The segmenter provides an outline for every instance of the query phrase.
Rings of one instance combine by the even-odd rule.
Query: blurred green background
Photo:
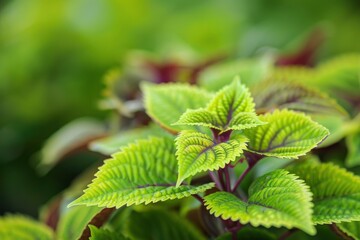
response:
[[[281,53],[294,52],[313,29],[319,26],[326,34],[326,40],[319,50],[317,57],[320,60],[343,53],[360,52],[360,0],[273,0],[201,0],[197,1],[183,0],[134,0],[130,1],[108,0],[15,0],[0,2],[0,214],[7,212],[20,212],[36,216],[40,206],[57,193],[69,185],[70,181],[87,166],[100,157],[90,154],[77,155],[62,163],[43,176],[38,175],[34,164],[39,157],[39,151],[47,138],[64,124],[79,116],[92,116],[102,119],[107,114],[97,109],[97,104],[103,84],[101,80],[108,69],[121,66],[128,51],[132,49],[141,49],[166,54],[167,50],[176,47],[192,51],[200,60],[223,54],[230,54],[242,57],[252,57],[265,48],[272,48]]]

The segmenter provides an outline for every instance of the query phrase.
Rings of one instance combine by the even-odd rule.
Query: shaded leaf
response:
[[[90,142],[89,146],[90,150],[104,154],[109,156],[114,153],[120,150],[121,147],[137,140],[146,138],[150,136],[172,136],[156,125],[151,125],[145,127],[133,129],[122,131],[115,135],[110,136]]]
[[[199,85],[207,89],[212,91],[216,91],[229,84],[230,84],[234,76],[239,75],[244,83],[247,85],[253,84],[265,77],[272,67],[272,60],[268,58],[264,58],[260,59],[244,60],[239,60],[239,59],[226,62],[221,62],[210,67],[206,69],[200,74]]]
[[[204,107],[210,101],[212,94],[197,87],[184,84],[176,84],[161,84],[157,85],[149,84],[143,84],[142,88],[144,95],[144,103],[147,114],[156,122],[171,132],[178,132],[184,128],[173,125],[187,109],[194,109]]]
[[[313,193],[314,209],[313,220],[315,224],[327,224],[354,221],[360,221],[360,178],[349,172],[330,163],[322,164],[310,163],[312,164],[302,164],[289,168],[289,171],[297,175],[309,185]]]
[[[281,158],[297,158],[302,155],[304,155],[319,144],[329,133],[327,129],[312,120],[308,117],[301,113],[297,113],[286,110],[276,110],[272,113],[259,116],[260,120],[264,122],[268,122],[268,124],[249,129],[245,129],[244,133],[249,139],[248,150],[260,154],[267,156],[273,156]]]
[[[105,129],[103,124],[99,121],[93,119],[87,118],[82,118],[73,121],[63,127],[50,137],[45,144],[41,151],[41,161],[38,166],[41,171],[48,171],[55,165],[66,155],[73,151],[86,146],[89,142],[93,140],[101,137],[105,135]]]
[[[100,229],[92,225],[89,225],[89,226],[91,233],[91,238],[90,236],[89,240],[125,240],[129,239],[120,233],[111,231],[106,229]]]
[[[9,215],[11,214],[0,217],[0,239],[5,240],[31,240],[35,239],[44,240],[51,240],[55,237],[51,229],[45,225],[30,218],[20,215]]]
[[[322,89],[329,89],[337,92],[341,91],[341,92],[345,91],[351,94],[358,95],[360,88],[360,54],[356,53],[352,54],[347,54],[333,58],[322,63],[316,68],[318,72],[317,76],[312,83]]]
[[[356,222],[345,222],[336,224],[339,229],[347,235],[354,239],[355,240],[360,240],[360,222],[358,221]]]
[[[157,239],[182,240],[186,239],[189,240],[199,240],[206,239],[202,235],[199,230],[194,227],[187,219],[182,218],[171,211],[167,211],[162,209],[152,209],[142,212],[132,212],[127,222],[127,227],[129,235],[134,239],[139,240]]]
[[[185,130],[180,133],[176,140],[176,145],[177,149],[176,154],[178,159],[179,171],[177,186],[178,186],[187,178],[203,171],[211,171],[216,170],[237,159],[243,151],[246,146],[246,138],[240,136],[236,139],[229,140],[225,142],[216,142],[209,136],[205,134],[193,131],[189,131]]]
[[[106,160],[104,164],[95,175],[96,177],[84,192],[82,196],[70,204],[69,206],[79,205],[113,207],[119,208],[124,205],[129,205],[155,202],[187,197],[193,194],[201,193],[213,187],[213,183],[197,186],[182,185],[178,187],[174,187],[177,177],[177,161],[175,155],[175,147],[172,139],[152,138],[148,140],[140,140],[135,144],[131,144],[124,148],[119,152],[113,155],[112,159]]]
[[[59,221],[56,233],[58,239],[79,239],[84,231],[87,227],[90,222],[93,218],[95,216],[103,209],[98,207],[93,206],[89,207],[83,206],[78,206],[69,209],[62,214]]]
[[[316,231],[311,220],[312,212],[311,193],[306,185],[298,177],[283,170],[276,170],[255,180],[249,188],[249,197],[248,202],[244,202],[232,194],[225,192],[217,192],[204,197],[205,204],[211,213],[218,217],[225,219],[230,219],[233,221],[240,221],[241,225],[249,223],[255,227],[261,225],[267,227],[275,227],[298,228],[313,236]]]
[[[345,162],[347,167],[351,167],[358,166],[360,165],[360,131],[352,134],[346,137],[346,143],[348,151]]]
[[[249,227],[243,227],[245,228],[241,228],[237,233],[237,239],[246,240],[273,240],[277,239],[276,236],[269,232],[262,229],[253,228]],[[232,236],[231,233],[227,233],[223,235],[215,239],[218,240],[232,240]]]

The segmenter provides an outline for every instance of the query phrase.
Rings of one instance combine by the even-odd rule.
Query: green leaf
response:
[[[238,59],[231,61],[225,62],[221,62],[215,65],[209,67],[204,70],[200,75],[199,81],[199,85],[207,89],[212,91],[216,91],[221,88],[231,83],[233,77],[237,75],[241,76],[242,81],[248,85],[254,84],[262,79],[269,71],[272,67],[272,60],[268,58],[263,58],[261,59],[252,59],[248,60]]]
[[[130,238],[127,238],[123,235],[122,234],[117,232],[113,232],[109,230],[105,229],[100,229],[92,225],[89,225],[89,226],[91,233],[91,238],[90,236],[89,240],[126,240]]]
[[[206,109],[215,114],[216,118],[225,131],[226,128],[231,128],[230,121],[235,120],[238,114],[246,112],[250,113],[254,112],[254,103],[249,91],[245,86],[241,84],[239,79],[235,78],[233,82],[222,89],[216,94],[207,107]]]
[[[60,220],[57,227],[57,239],[79,239],[84,231],[87,227],[90,222],[93,218],[95,216],[102,210],[102,208],[91,206],[92,207],[81,206],[77,206],[68,210],[61,214]]]
[[[179,172],[177,187],[187,178],[203,171],[211,171],[216,170],[237,159],[243,151],[246,146],[246,138],[240,136],[236,139],[229,140],[225,142],[216,142],[209,136],[205,134],[194,131],[183,130],[176,140],[176,145],[177,149],[176,154],[178,158]]]
[[[347,167],[351,167],[358,166],[360,165],[360,131],[352,134],[346,137],[346,143],[348,151],[345,162]]]
[[[348,54],[336,57],[327,61],[322,63],[317,67],[318,75],[312,83],[322,89],[329,89],[335,92],[346,92],[352,95],[358,95],[360,90],[360,83],[359,79],[360,69],[360,54],[355,53],[353,54]]]
[[[257,109],[264,111],[269,111],[275,109],[287,109],[302,112],[309,114],[316,115],[322,114],[329,115],[333,115],[348,116],[347,112],[333,99],[324,93],[296,82],[287,80],[268,80],[260,83],[253,88],[252,91]]]
[[[230,219],[233,221],[240,221],[241,225],[249,223],[255,227],[261,225],[267,227],[275,227],[298,228],[313,236],[316,232],[311,220],[312,211],[311,194],[308,187],[298,177],[283,170],[276,170],[255,180],[249,188],[249,197],[248,202],[244,202],[232,194],[225,192],[217,192],[204,197],[205,203],[211,214],[224,219]]]
[[[181,125],[198,126],[202,126],[215,129],[222,130],[219,126],[220,125],[218,121],[218,120],[213,113],[203,108],[199,108],[201,109],[188,109],[185,113],[181,115],[180,119],[175,123],[172,125]]]
[[[320,164],[313,163],[311,164],[302,164],[289,168],[289,171],[297,175],[305,181],[307,185],[309,185],[313,193],[314,209],[313,220],[315,224],[327,224],[354,221],[360,221],[360,177],[356,176],[349,172],[330,163]]]
[[[209,103],[206,109],[200,108],[202,109],[190,110],[186,111],[174,125],[192,125],[205,126],[211,128],[220,130],[220,133],[230,130],[240,130],[257,126],[265,123],[259,120],[254,111],[254,103],[248,90],[245,86],[241,84],[239,79],[235,79],[232,83],[219,91]]]
[[[348,236],[349,236],[355,240],[360,240],[360,222],[358,221],[356,222],[345,222],[336,224],[338,228]]]
[[[85,146],[91,141],[105,135],[105,130],[104,125],[100,122],[96,120],[88,118],[82,118],[73,121],[64,126],[48,139],[45,144],[41,151],[41,161],[38,166],[41,171],[46,172],[48,171],[61,160],[64,156],[73,151],[77,149]]]
[[[220,133],[230,130],[240,130],[248,128],[257,127],[255,126],[266,124],[260,120],[255,113],[249,113],[245,112],[243,113],[239,113],[230,120],[226,126],[223,125],[216,116],[215,114],[205,109],[197,109],[195,110],[187,110],[174,125],[185,125],[202,126],[214,129],[220,130]]]
[[[173,125],[187,109],[195,109],[203,107],[210,101],[212,94],[197,87],[183,84],[175,83],[177,84],[162,84],[158,85],[148,84],[143,84],[142,88],[144,95],[144,101],[147,114],[156,122],[171,132],[178,132],[184,128]]]
[[[167,136],[171,137],[171,135],[162,129],[158,125],[152,124],[149,126],[138,128],[122,131],[114,135],[91,142],[89,145],[90,150],[104,154],[109,156],[114,153],[119,151],[122,147],[128,144],[137,140],[146,138],[150,136],[159,137],[159,136],[163,137]]]
[[[175,147],[172,139],[151,138],[147,140],[140,140],[135,144],[131,144],[123,148],[121,152],[114,154],[112,159],[106,160],[104,164],[95,175],[96,177],[84,192],[82,196],[70,204],[70,206],[83,204],[89,206],[95,205],[102,207],[114,207],[118,208],[124,205],[129,205],[155,202],[181,198],[206,191],[215,185],[212,183],[196,186],[183,185],[179,187],[175,187],[175,183],[177,178],[177,171],[178,167],[175,155]]]
[[[51,229],[45,225],[30,218],[20,215],[15,215],[9,214],[0,218],[0,239],[5,240],[31,240],[35,239],[44,240],[50,240],[54,239],[54,235]]]
[[[202,235],[199,230],[194,227],[187,219],[182,218],[176,214],[170,211],[161,209],[151,209],[143,212],[137,212],[133,211],[129,218],[127,220],[127,225],[128,233],[133,239],[140,240],[156,239],[183,240],[200,240],[205,239]]]
[[[237,239],[246,240],[273,240],[277,239],[275,235],[263,229],[254,228],[250,227],[243,227],[245,228],[241,228],[237,233]],[[226,233],[226,234],[219,236],[221,237],[216,238],[216,240],[232,240],[232,234],[230,233]]]
[[[283,158],[297,158],[302,155],[304,155],[319,144],[329,133],[327,129],[312,120],[308,117],[301,113],[296,113],[292,111],[284,110],[276,110],[272,113],[259,116],[260,120],[264,122],[268,122],[268,124],[249,129],[245,129],[244,133],[249,139],[249,143],[248,150],[262,155]]]

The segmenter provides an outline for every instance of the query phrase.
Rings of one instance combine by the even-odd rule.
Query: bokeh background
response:
[[[122,66],[125,57],[129,50],[140,49],[165,55],[168,49],[185,49],[204,59],[229,53],[244,58],[255,56],[264,49],[272,49],[277,52],[286,54],[297,50],[309,33],[315,29],[321,29],[325,34],[325,40],[318,50],[315,58],[319,61],[339,54],[360,51],[360,0],[354,0],[220,0],[200,0],[196,1],[184,0],[134,0],[130,1],[120,0],[9,0],[0,2],[0,216],[5,212],[19,212],[36,216],[41,205],[70,184],[71,180],[100,156],[84,152],[70,157],[45,174],[39,174],[35,167],[39,157],[39,152],[48,137],[66,123],[78,117],[89,116],[101,119],[106,117],[106,112],[98,110],[97,105],[103,85],[103,76],[109,69]]]

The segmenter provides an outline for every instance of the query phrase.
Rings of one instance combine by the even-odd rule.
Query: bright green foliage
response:
[[[177,161],[175,155],[175,146],[171,139],[152,138],[148,140],[140,140],[136,143],[123,148],[120,152],[114,154],[112,159],[106,160],[105,163],[96,174],[96,177],[84,192],[82,196],[69,205],[71,206],[83,204],[89,206],[94,205],[102,207],[114,207],[118,208],[124,205],[128,205],[155,202],[181,198],[206,191],[215,185],[212,183],[196,186],[183,185],[179,187],[175,187],[175,183],[177,178]]]
[[[254,105],[253,100],[247,88],[241,84],[239,79],[235,79],[232,83],[219,91],[213,98],[207,106],[206,109],[189,110],[182,115],[176,125],[195,125],[204,126],[220,130],[220,133],[230,130],[240,130],[257,126],[263,124],[258,118],[254,112]]]
[[[235,79],[231,84],[225,87],[218,92],[211,101],[207,107],[210,112],[213,112],[221,127],[223,131],[230,129],[242,129],[240,119],[244,118],[240,115],[244,113],[250,113],[254,112],[254,105],[253,100],[248,90],[245,86],[241,84],[239,79]]]
[[[360,177],[356,176],[349,172],[330,163],[320,164],[312,163],[314,164],[302,164],[290,168],[289,171],[297,175],[309,185],[313,193],[314,209],[313,220],[315,224],[327,224],[354,221],[360,221]]]
[[[35,239],[42,240],[51,240],[55,237],[51,229],[45,225],[35,221],[35,220],[29,218],[21,215],[7,215],[0,218],[0,240],[31,240]]]
[[[254,100],[258,109],[264,111],[270,111],[274,109],[287,109],[316,115],[321,114],[331,115],[332,114],[347,116],[346,111],[333,99],[324,93],[296,82],[292,81],[269,80],[269,81],[262,82],[254,87],[252,92],[254,97]]]
[[[89,225],[89,226],[91,233],[89,240],[127,240],[130,238],[127,238],[120,233],[116,232],[113,232],[106,229],[100,229],[92,225]]]
[[[178,126],[173,125],[187,109],[194,109],[204,107],[210,100],[212,96],[210,93],[197,87],[184,84],[180,84],[165,84],[159,85],[143,84],[142,88],[144,95],[144,102],[147,114],[156,122],[171,132],[178,132],[183,129]]]
[[[57,239],[61,240],[74,239],[79,239],[84,231],[87,227],[90,221],[103,209],[95,206],[88,207],[84,206],[77,206],[67,210],[61,217],[57,227]]]
[[[171,211],[167,211],[163,209],[151,209],[143,212],[139,212],[133,211],[129,218],[126,220],[127,225],[126,229],[129,236],[130,236],[135,240],[161,239],[178,240],[203,240],[205,239],[202,235],[199,230],[194,227],[188,220],[180,217]]]
[[[266,124],[258,119],[255,113],[251,112],[246,112],[237,114],[234,118],[230,120],[226,126],[223,125],[216,116],[215,114],[205,109],[197,109],[195,110],[190,110],[186,111],[174,125],[187,125],[202,126],[214,129],[220,130],[220,133],[230,130],[240,130],[255,127],[259,125]]]
[[[358,221],[356,222],[345,222],[336,224],[339,229],[347,235],[351,237],[352,239],[356,240],[360,240],[360,222]]]
[[[177,149],[176,154],[178,159],[179,171],[177,186],[178,186],[187,178],[203,171],[209,171],[217,170],[224,167],[224,165],[237,159],[243,151],[246,146],[246,138],[241,137],[223,142],[216,142],[209,136],[205,134],[193,131],[184,130],[180,134],[176,140],[176,145]]]
[[[302,155],[304,155],[319,144],[328,134],[328,130],[322,126],[313,121],[308,117],[301,113],[296,113],[292,111],[284,110],[275,110],[274,112],[259,116],[260,120],[269,124],[257,126],[259,127],[244,130],[244,134],[249,138],[249,143],[248,150],[257,153],[267,156],[273,156],[281,158],[297,158]]]
[[[237,239],[246,240],[275,240],[276,238],[276,236],[263,229],[259,229],[250,227],[244,227],[239,230],[237,234]],[[229,233],[227,233],[223,235],[215,239],[218,240],[232,240],[232,235]]]
[[[117,134],[91,142],[89,146],[90,150],[101,153],[108,156],[120,150],[120,148],[132,142],[139,139],[144,139],[150,136],[159,137],[165,137],[165,136],[169,137],[172,135],[161,129],[158,125],[152,124],[149,126],[122,131]]]
[[[346,158],[346,166],[348,167],[352,167],[360,165],[360,130],[359,128],[359,132],[354,133],[350,135],[346,138],[346,143],[348,150],[348,154]]]
[[[212,214],[217,217],[220,216],[224,219],[230,219],[234,221],[239,221],[243,224],[249,223],[256,227],[260,225],[267,227],[275,226],[276,227],[298,228],[313,236],[316,231],[312,223],[311,218],[312,212],[311,193],[308,186],[304,184],[302,180],[299,180],[297,176],[290,174],[284,170],[276,170],[256,179],[249,188],[249,197],[248,202],[244,202],[232,194],[225,192],[217,192],[205,197],[205,204]]]

